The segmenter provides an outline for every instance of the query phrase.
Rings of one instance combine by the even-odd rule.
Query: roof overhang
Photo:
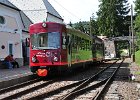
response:
[[[18,11],[22,11],[21,10],[13,7],[5,4],[1,2],[0,3],[0,4],[10,8]]]

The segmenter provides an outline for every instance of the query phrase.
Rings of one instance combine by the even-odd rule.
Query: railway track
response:
[[[115,65],[117,61],[114,62],[114,63],[107,67],[96,74],[92,76],[89,78],[84,79],[75,83],[73,83],[64,87],[59,88],[49,92],[45,93],[41,93],[41,94],[34,97],[30,98],[30,100],[39,99],[57,100],[70,100],[75,98],[75,95],[80,95],[80,93],[85,93],[86,91],[90,92],[88,91],[94,91],[94,89],[98,87],[101,88],[100,86],[102,86],[103,90],[105,89],[105,88],[112,79],[113,78],[109,78],[113,75],[111,74],[114,73],[113,77],[114,76],[116,72],[113,72],[115,71],[116,68],[118,69],[116,71],[117,71],[121,64],[122,64],[123,60],[122,63],[121,61],[119,67],[118,66],[119,65],[116,65],[118,67],[116,67],[114,69],[113,64],[115,67]],[[83,99],[87,99],[86,100],[90,98],[90,99],[91,100],[91,98],[92,97],[93,100],[93,98],[97,98],[100,97],[101,93],[103,92],[97,91],[95,93],[94,92],[95,96],[98,95],[97,97],[91,96],[86,96],[82,97]],[[106,85],[105,86],[104,88],[103,85],[105,84],[108,84]],[[113,67],[114,70],[110,69]],[[80,96],[79,98],[82,98]],[[92,94],[93,96],[93,92]]]
[[[96,81],[89,83],[89,85],[84,87],[85,88],[82,88],[76,91],[68,93],[67,95],[63,96],[64,97],[60,99],[63,100],[73,100],[71,99],[76,100],[78,99],[78,100],[82,99],[89,100],[87,99],[92,100],[101,100],[103,95],[103,93],[104,95],[106,91],[105,91],[110,84],[113,80],[116,73],[120,67],[123,61],[119,64],[119,65],[112,69],[112,67],[102,73]],[[108,76],[105,76],[106,75]]]
[[[23,95],[34,90],[45,86],[49,84],[53,83],[54,80],[44,81],[42,78],[39,78],[29,81],[19,84],[6,88],[0,90],[0,100],[7,100],[14,99]]]
[[[39,79],[33,80],[29,82],[24,83],[16,86],[10,87],[6,89],[0,90],[0,100],[18,99],[25,99],[32,100],[39,99],[60,100],[67,100],[76,98],[79,99],[81,98],[86,99],[93,99],[98,100],[98,99],[103,92],[106,86],[108,86],[108,82],[109,84],[112,79],[110,76],[114,76],[116,74],[112,75],[113,71],[118,67],[112,67],[117,61],[114,62],[114,63],[102,70],[96,74],[95,74],[89,78],[86,78],[82,80],[74,82],[69,82],[60,85],[61,80],[55,79],[57,80],[45,80]],[[93,95],[91,97],[90,93],[91,94]],[[53,87],[53,89],[50,88]],[[93,96],[94,93],[95,96]],[[122,63],[121,61],[120,64]],[[98,94],[99,96],[97,96]],[[110,69],[111,68],[113,69]],[[110,81],[109,80],[110,78]],[[98,88],[100,89],[97,89]]]
[[[47,79],[43,77],[42,78],[38,78],[28,81],[18,84],[16,84],[16,85],[1,89],[0,90],[0,100],[8,100],[20,98],[23,96],[22,100],[23,99],[27,99],[26,98],[26,97],[25,95],[29,94],[33,92],[34,91],[39,90],[41,88],[45,88],[43,87],[49,86],[55,83],[59,83],[59,81],[61,81],[65,79],[66,77],[61,78],[57,77],[58,78],[54,77],[56,78],[51,77]],[[30,96],[28,97],[27,95],[27,98],[31,97]],[[25,97],[25,98],[24,97],[24,95]]]

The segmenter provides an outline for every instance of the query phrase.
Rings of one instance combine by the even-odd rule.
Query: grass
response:
[[[135,55],[135,59],[136,63],[140,66],[140,50],[136,52]]]
[[[140,71],[136,71],[135,74],[136,75],[140,75]]]

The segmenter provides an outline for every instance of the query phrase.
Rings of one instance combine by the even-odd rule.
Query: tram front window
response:
[[[31,41],[32,49],[56,49],[60,48],[60,33],[56,32],[51,32],[47,33],[42,33],[32,34],[31,37]]]

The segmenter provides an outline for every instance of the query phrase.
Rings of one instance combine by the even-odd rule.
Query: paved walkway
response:
[[[32,74],[30,71],[29,66],[21,66],[20,68],[8,69],[0,69],[0,81],[4,81],[16,78],[28,75]]]

